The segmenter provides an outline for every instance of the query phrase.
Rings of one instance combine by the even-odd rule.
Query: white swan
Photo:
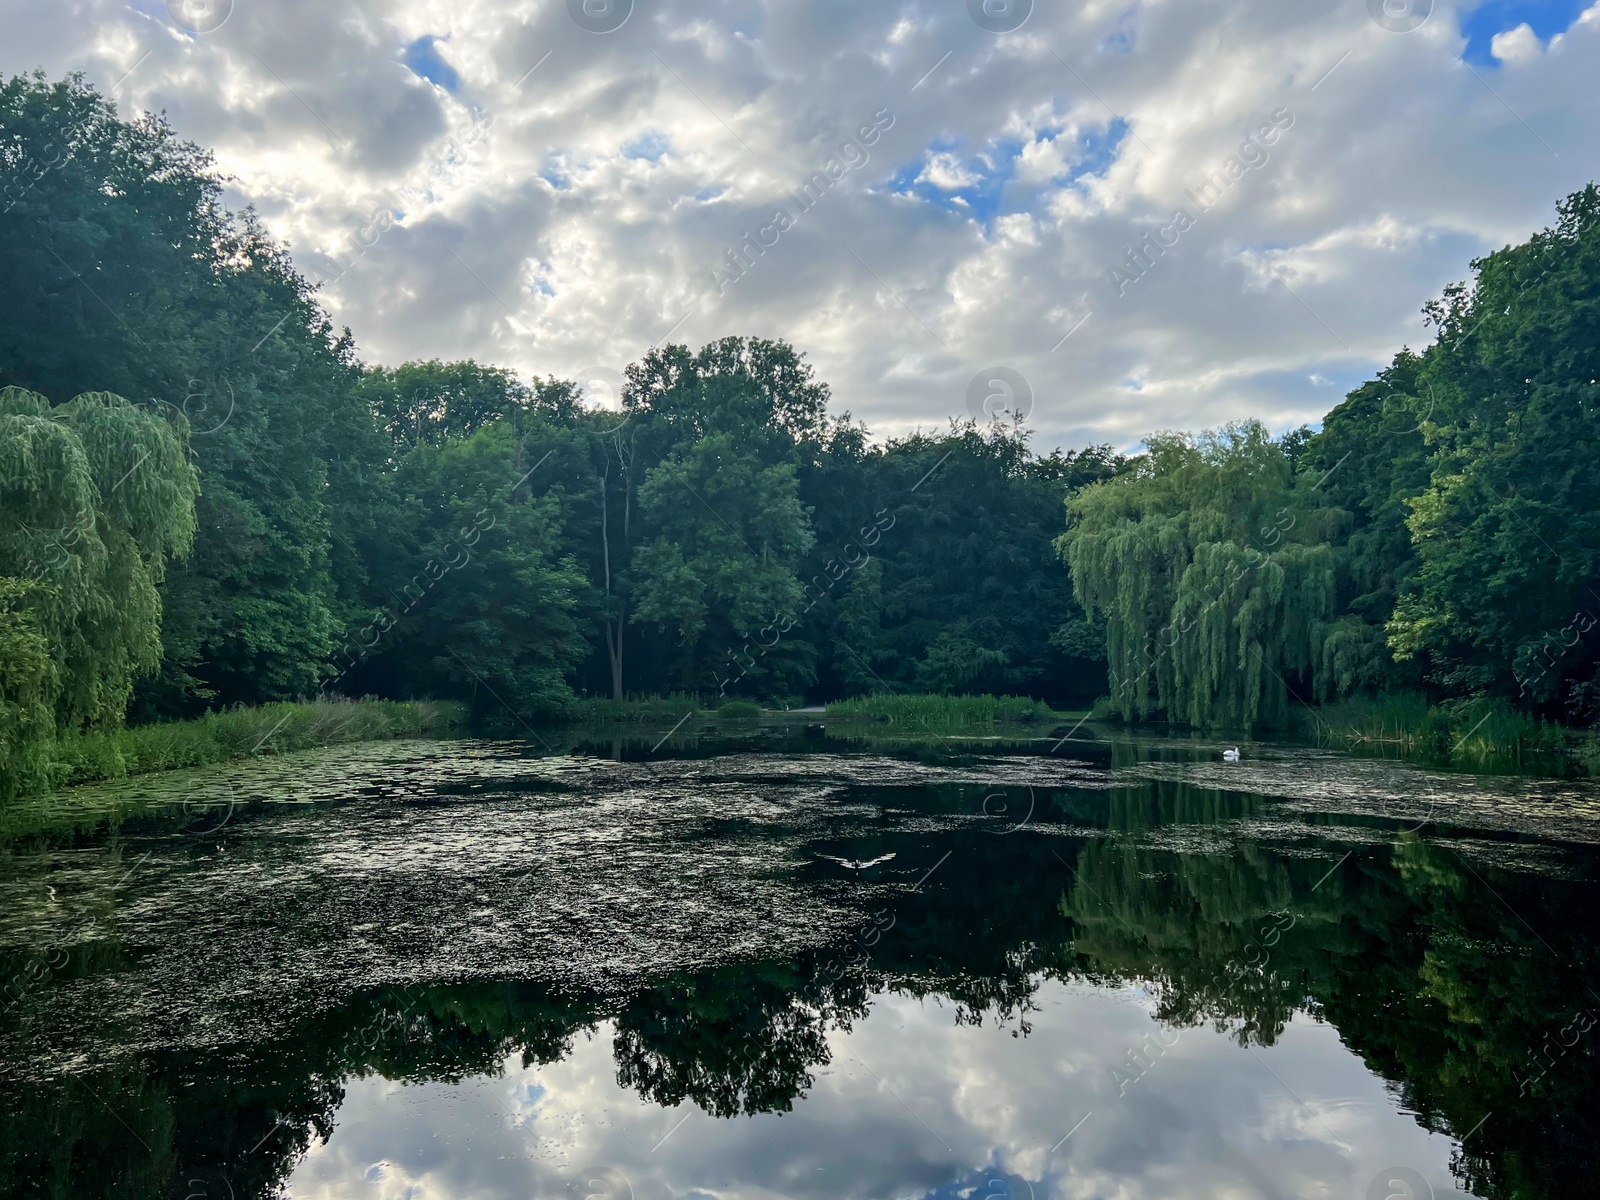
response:
[[[1223,760],[1227,762],[1236,762],[1240,760],[1240,751],[1236,748],[1223,750]]]

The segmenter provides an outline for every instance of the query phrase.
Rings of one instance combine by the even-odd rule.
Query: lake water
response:
[[[1072,740],[867,739],[802,728],[696,732],[692,723],[667,741],[567,733],[532,743],[417,741],[349,747],[87,791],[18,808],[3,816],[0,867],[0,1174],[6,1195],[68,1197],[668,1198],[1266,1198],[1581,1197],[1600,1193],[1600,1102],[1597,1097],[1600,791],[1590,785],[1448,775],[1294,746],[1252,745],[1235,765],[1213,744],[1079,731]]]

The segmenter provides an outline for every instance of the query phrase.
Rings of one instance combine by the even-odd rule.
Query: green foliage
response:
[[[802,590],[795,569],[814,541],[792,464],[762,466],[758,455],[741,449],[732,433],[713,433],[673,452],[652,471],[639,493],[641,516],[655,535],[638,550],[634,568],[635,622],[649,622],[673,635],[684,653],[681,676],[686,686],[701,684],[717,647],[734,645],[753,634],[771,614],[797,610]]]
[[[1330,636],[1329,650],[1339,692],[1416,687],[1422,682],[1415,669],[1392,662],[1386,632],[1398,595],[1416,570],[1416,558],[1408,525],[1411,500],[1427,485],[1430,454],[1421,429],[1429,414],[1425,403],[1415,397],[1417,358],[1405,350],[1376,379],[1357,388],[1325,418],[1322,431],[1310,440],[1300,465],[1329,509],[1327,527],[1338,546],[1336,606],[1341,614],[1341,627]]]
[[[851,428],[837,429],[805,488],[817,514],[818,540],[807,591],[820,597],[806,626],[818,642],[832,645],[829,695],[896,688],[941,691],[1017,691],[1086,703],[1105,689],[1104,649],[1051,640],[1061,625],[1085,619],[1067,573],[1050,550],[1065,499],[1077,490],[1116,474],[1124,461],[1105,447],[1039,458],[1028,450],[1028,432],[996,423],[984,430],[965,422],[941,436],[916,435],[863,449]],[[863,553],[871,556],[865,566],[843,567]]]
[[[354,389],[399,452],[422,444],[439,445],[449,439],[468,437],[491,424],[524,413],[543,412],[570,420],[579,411],[572,386],[552,380],[528,386],[508,369],[483,366],[471,360],[447,363],[431,359],[394,368],[373,367],[366,371]]]
[[[628,367],[625,403],[629,412],[648,417],[668,434],[673,442],[695,441],[715,433],[743,432],[751,436],[750,446],[765,460],[784,453],[796,443],[811,442],[825,434],[828,387],[815,379],[803,356],[787,343],[753,338],[725,337],[692,354],[687,347],[674,344],[651,350],[641,362]]]
[[[60,687],[60,668],[52,657],[50,640],[38,631],[26,601],[40,586],[0,575],[0,761],[5,768],[0,789],[0,798],[49,778],[55,723],[53,697]]]
[[[493,422],[467,438],[417,446],[397,467],[397,486],[411,500],[407,550],[400,561],[410,564],[409,578],[393,581],[390,601],[345,651],[354,657],[381,644],[398,686],[410,692],[454,697],[469,701],[478,713],[507,708],[522,718],[560,714],[573,697],[566,679],[589,649],[577,617],[588,590],[580,568],[570,556],[562,556],[563,512],[558,493],[535,495],[520,485],[528,473],[527,446],[508,422]]]
[[[157,590],[169,560],[187,552],[195,533],[196,474],[186,459],[187,427],[180,415],[175,424],[108,393],[87,393],[53,409],[44,397],[11,386],[0,390],[0,535],[0,636],[10,649],[0,687],[0,738],[14,767],[0,781],[0,797],[49,778],[50,740],[85,730],[104,730],[121,724],[135,678],[159,666],[161,603]]]
[[[1408,745],[1427,725],[1433,712],[1426,696],[1418,692],[1402,691],[1375,695],[1354,695],[1306,713],[1306,728],[1327,742],[1369,742]]]
[[[816,699],[882,686],[1098,694],[1104,671],[1078,642],[1050,642],[1050,632],[1083,615],[1047,545],[1065,492],[1116,469],[1109,451],[1035,459],[1019,431],[959,429],[875,447],[848,417],[829,419],[827,387],[789,344],[729,336],[699,348],[660,346],[629,367],[622,414],[584,412],[572,383],[532,380],[468,360],[364,368],[315,302],[314,292],[251,214],[228,214],[211,158],[152,117],[128,121],[77,77],[54,84],[35,74],[0,84],[0,145],[14,162],[70,145],[72,153],[0,215],[0,374],[59,397],[91,385],[158,397],[193,420],[192,453],[203,481],[194,549],[163,584],[160,673],[137,688],[137,719],[191,714],[207,706],[299,697],[329,686],[403,696],[425,687],[523,718],[557,714],[576,692],[624,695],[682,687],[764,698],[807,691]],[[482,551],[461,545],[463,528],[488,520]],[[491,484],[480,468],[492,457],[512,471]]]
[[[50,158],[50,145],[72,152],[0,213],[0,376],[58,399],[94,388],[159,399],[193,423],[192,450],[204,481],[193,553],[169,573],[164,587],[161,676],[141,687],[139,710],[146,715],[192,712],[210,699],[231,703],[315,692],[348,610],[365,600],[360,560],[383,535],[382,490],[372,487],[385,442],[352,389],[356,376],[349,336],[337,337],[307,284],[252,214],[230,215],[220,204],[223,182],[206,152],[177,138],[160,117],[119,120],[115,107],[75,76],[53,84],[36,74],[0,82],[0,144],[8,161]]]
[[[1600,475],[1594,469],[1600,379],[1600,191],[1593,184],[1562,202],[1556,227],[1474,262],[1474,283],[1454,285],[1427,310],[1440,335],[1417,365],[1418,404],[1426,399],[1425,433],[1432,452],[1428,482],[1411,501],[1410,530],[1418,562],[1390,622],[1390,643],[1402,659],[1424,659],[1430,680],[1456,694],[1484,691],[1558,712],[1572,699],[1572,688],[1594,679],[1600,651],[1592,639],[1578,649],[1564,639],[1555,656],[1549,646],[1578,616],[1600,610]]]
[[[1145,718],[1157,711],[1194,724],[1244,727],[1287,723],[1290,680],[1306,681],[1320,695],[1331,691],[1327,643],[1333,629],[1334,555],[1327,545],[1304,540],[1318,527],[1311,501],[1297,486],[1288,457],[1259,423],[1247,422],[1193,439],[1183,435],[1156,435],[1132,471],[1082,491],[1068,504],[1069,527],[1057,546],[1069,564],[1080,601],[1093,617],[1105,620],[1113,703],[1124,718]]]
[[[759,717],[763,715],[763,710],[760,705],[748,700],[733,699],[725,701],[716,707],[716,716],[720,718],[750,719]]]
[[[1585,724],[1600,721],[1600,587],[1600,477],[1592,468],[1600,347],[1600,191],[1592,185],[1562,202],[1556,227],[1474,262],[1475,281],[1453,286],[1425,309],[1440,335],[1423,353],[1402,350],[1377,378],[1353,390],[1314,436],[1301,429],[1274,446],[1259,427],[1235,425],[1209,441],[1159,434],[1131,472],[1075,500],[1062,546],[1085,606],[1106,617],[1114,705],[1125,716],[1165,715],[1198,724],[1283,724],[1290,694],[1309,700],[1422,687],[1434,703],[1485,700]],[[1544,745],[1547,735],[1492,717],[1482,757]]]

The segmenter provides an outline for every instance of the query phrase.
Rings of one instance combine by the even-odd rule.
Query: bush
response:
[[[716,710],[717,717],[734,718],[753,718],[763,716],[763,709],[753,701],[739,699],[725,701]]]

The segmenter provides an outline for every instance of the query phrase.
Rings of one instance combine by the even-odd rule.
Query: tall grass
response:
[[[124,728],[112,731],[70,736],[59,741],[54,751],[56,785],[75,784],[178,768],[200,766],[263,754],[272,754],[342,743],[457,731],[466,725],[466,707],[455,703],[424,701],[398,702],[329,698],[305,703],[279,703],[214,712],[196,720]]]
[[[1300,710],[1320,743],[1350,743],[1370,742],[1396,746],[1409,750],[1417,749],[1425,738],[1434,736],[1430,721],[1435,712],[1424,697],[1415,693],[1395,693],[1383,695],[1350,697],[1315,710]]]
[[[894,723],[957,727],[1003,721],[1051,720],[1057,715],[1043,702],[1019,696],[968,695],[964,696],[876,694],[827,704],[826,712],[829,717],[863,718]]]
[[[1370,697],[1356,697],[1328,705],[1308,716],[1308,731],[1321,744],[1373,750],[1392,749],[1399,754],[1449,766],[1481,770],[1536,769],[1578,774],[1600,774],[1600,742],[1592,733],[1570,730],[1519,712],[1501,700],[1478,697],[1431,707],[1424,697],[1410,692]]]

